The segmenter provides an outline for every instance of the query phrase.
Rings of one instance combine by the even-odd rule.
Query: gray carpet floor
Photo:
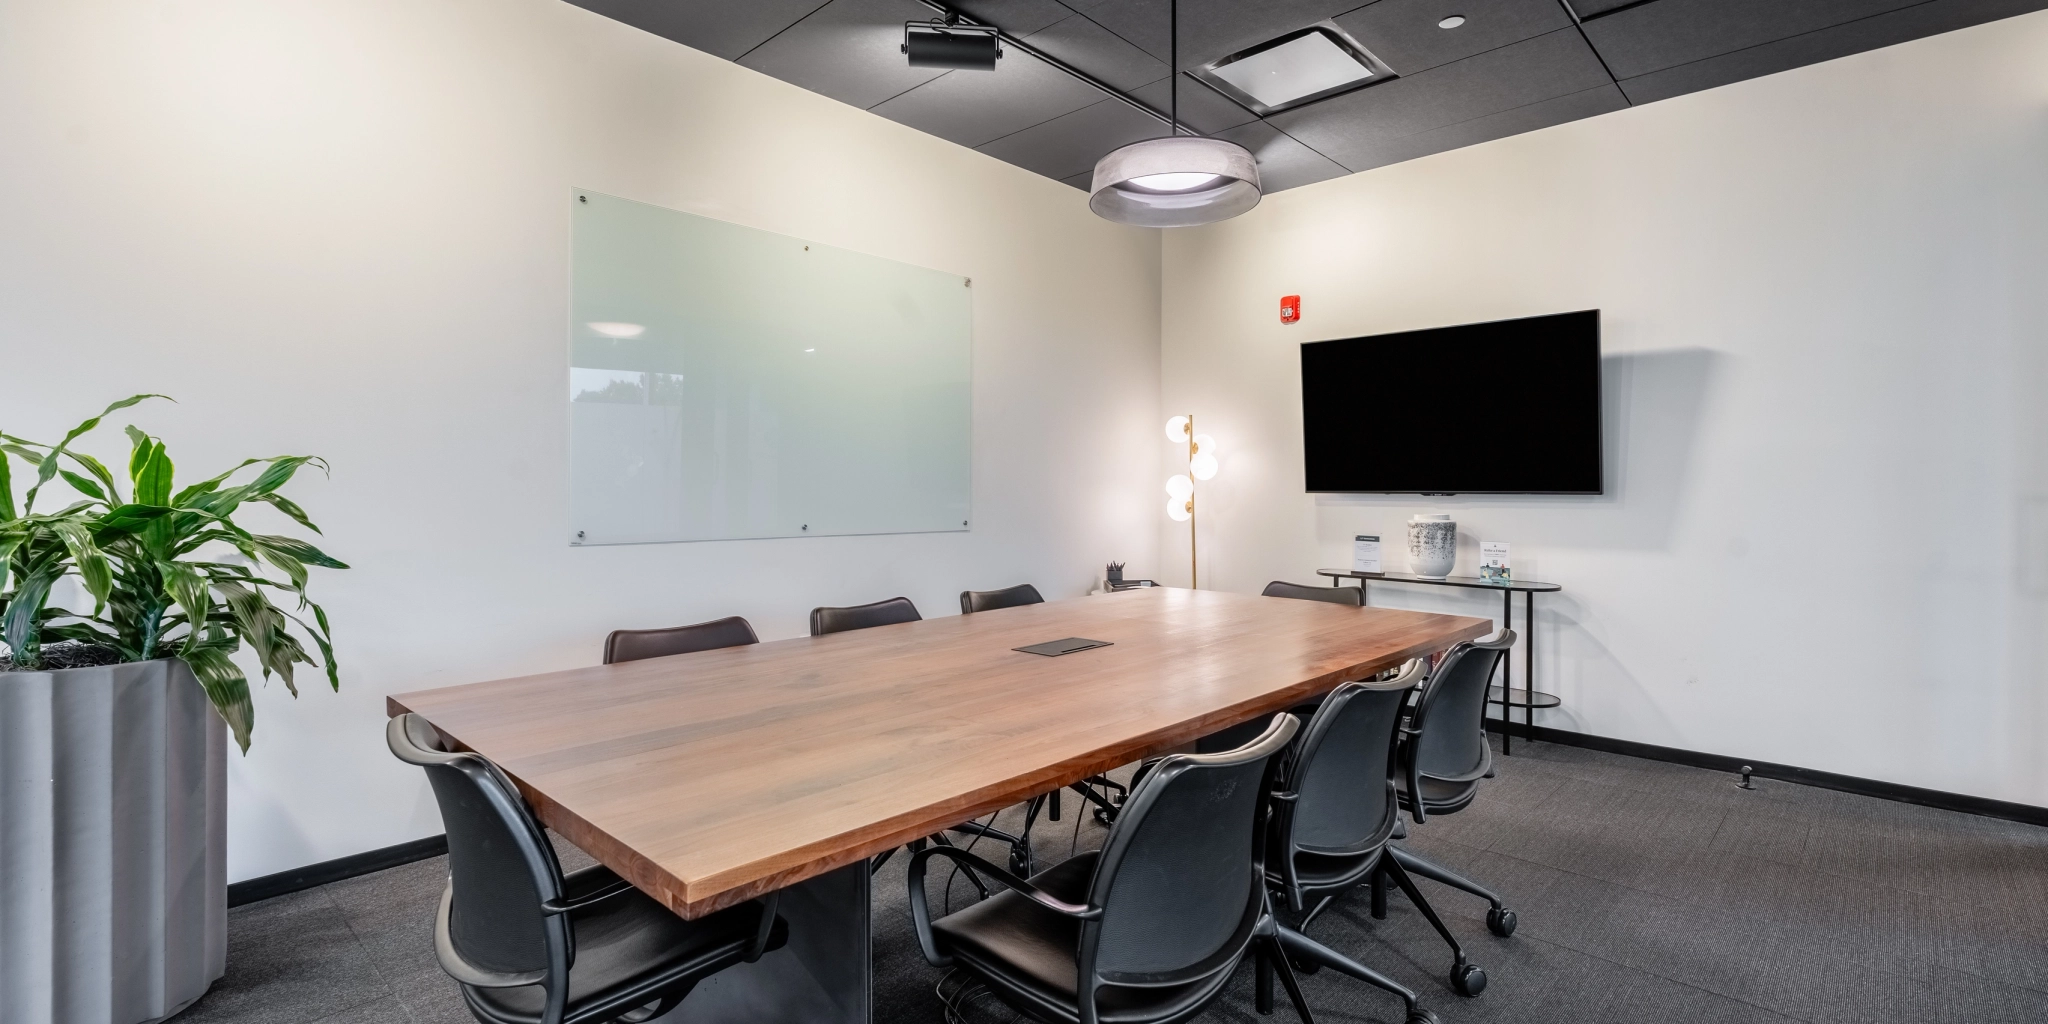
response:
[[[1744,792],[1725,774],[1534,742],[1497,761],[1499,775],[1468,810],[1414,828],[1408,847],[1495,887],[1520,916],[1520,929],[1506,940],[1485,931],[1483,901],[1423,880],[1424,891],[1491,978],[1480,997],[1461,999],[1448,986],[1449,954],[1419,914],[1396,893],[1384,921],[1371,920],[1362,891],[1331,909],[1310,930],[1318,939],[1416,988],[1447,1024],[1466,1022],[1812,1022],[2048,1022],[2048,829],[1764,780]],[[232,910],[228,973],[180,1022],[194,1024],[465,1024],[471,1019],[431,955],[430,924],[446,865],[437,858]],[[909,929],[901,861],[898,857],[875,878],[875,1020],[892,1024],[937,1024],[943,1017],[932,988],[941,974],[922,962]],[[1303,981],[1319,1021],[1399,1023],[1399,1000],[1326,971]],[[1041,858],[1100,845],[1102,830],[1072,817],[1058,825],[1041,822],[1035,836]],[[1204,1022],[1292,1021],[1284,996],[1270,1019],[1253,1012],[1248,967]],[[956,906],[973,895],[963,880],[951,889]],[[588,861],[566,850],[568,867]]]

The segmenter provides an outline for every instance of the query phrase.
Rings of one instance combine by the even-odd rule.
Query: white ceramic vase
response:
[[[188,668],[174,659],[100,667],[0,673],[0,1020],[10,1024],[133,1024],[161,1020],[193,1003],[224,973],[226,944],[225,821],[226,729]]]
[[[1408,546],[1410,571],[1421,577],[1439,579],[1447,577],[1455,564],[1457,527],[1449,514],[1417,514],[1408,521]]]

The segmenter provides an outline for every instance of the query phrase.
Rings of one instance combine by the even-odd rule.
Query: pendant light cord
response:
[[[1171,135],[1177,138],[1180,133],[1177,112],[1178,90],[1178,45],[1177,14],[1178,0],[1170,0],[1170,103]]]

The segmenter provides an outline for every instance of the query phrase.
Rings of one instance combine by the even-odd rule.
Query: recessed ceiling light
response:
[[[1293,33],[1217,61],[1193,73],[1257,113],[1267,114],[1394,76],[1390,70],[1332,27],[1318,26]]]
[[[590,322],[585,325],[597,334],[614,339],[629,339],[636,338],[644,334],[647,328],[640,324],[617,322]]]
[[[1463,25],[1467,20],[1465,16],[1461,15],[1451,15],[1438,22],[1439,29],[1454,29]]]

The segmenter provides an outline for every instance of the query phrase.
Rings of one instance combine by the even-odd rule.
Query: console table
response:
[[[1502,705],[1503,755],[1512,754],[1512,709],[1524,709],[1525,738],[1533,735],[1533,713],[1534,709],[1558,707],[1561,702],[1556,696],[1533,690],[1533,601],[1535,594],[1561,591],[1561,585],[1530,581],[1492,582],[1472,577],[1429,578],[1402,572],[1367,573],[1323,568],[1317,575],[1332,578],[1332,586],[1342,586],[1345,579],[1358,579],[1362,604],[1368,603],[1366,589],[1371,581],[1405,583],[1503,592],[1503,628],[1511,628],[1514,593],[1523,593],[1525,630],[1522,637],[1525,671],[1525,687],[1519,692],[1512,687],[1512,656],[1503,659],[1503,685],[1490,691],[1489,703]]]

